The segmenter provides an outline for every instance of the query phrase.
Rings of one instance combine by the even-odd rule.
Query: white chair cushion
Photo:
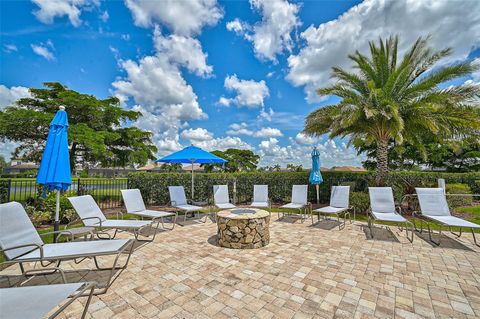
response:
[[[396,213],[380,213],[373,211],[372,212],[372,213],[375,217],[375,219],[383,221],[400,222],[406,222],[407,220],[402,216]]]
[[[67,259],[79,256],[105,255],[118,253],[130,240],[126,239],[116,239],[114,240],[105,240],[87,241],[71,242],[51,244],[47,244],[43,246],[44,258],[47,259]],[[17,259],[18,260],[38,259],[41,255],[38,249]]]
[[[151,220],[147,221],[139,220],[107,220],[102,222],[102,227],[108,228],[127,229],[136,229],[152,224]],[[99,227],[99,224],[94,225]]]
[[[177,207],[181,205],[187,205],[187,201],[184,188],[183,186],[169,186],[168,189],[169,189],[170,201],[171,201],[173,206]]]
[[[268,202],[268,185],[254,185],[254,189],[253,202]]]
[[[166,217],[173,216],[176,214],[174,213],[162,211],[150,210],[145,210],[143,211],[131,212],[130,214],[141,216],[141,217],[154,218]]]
[[[92,219],[88,219],[82,222],[87,226],[92,226],[98,223],[98,218],[103,221],[107,219],[91,195],[85,195],[83,196],[69,197],[68,199],[77,213],[81,219],[96,217]]]
[[[344,208],[348,208],[349,206],[349,196],[350,186],[333,186],[331,190],[330,205],[332,207]]]
[[[221,203],[223,204],[216,203],[215,206],[221,209],[229,209],[236,208],[236,206],[232,204],[228,203]]]
[[[221,204],[226,204],[230,202],[229,198],[228,185],[214,185],[213,187],[214,197],[214,201],[216,205]]]
[[[391,187],[369,187],[369,194],[371,206],[372,210],[378,213],[395,213],[395,206],[393,194]]]
[[[256,202],[252,202],[250,206],[253,207],[269,207],[269,203],[267,202],[258,202],[254,201]]]
[[[122,197],[127,211],[129,213],[141,211],[145,211],[146,209],[141,193],[139,189],[130,189],[126,190],[121,190]]]
[[[443,188],[416,188],[416,190],[421,210],[422,215],[429,216],[449,216],[451,215],[446,199]]]
[[[43,240],[41,239],[23,207],[19,202],[10,202],[8,203],[0,204],[0,248],[4,249],[27,244],[34,244],[43,245]],[[36,248],[33,247],[26,247],[24,248],[16,249],[4,252],[7,258],[10,260]]]
[[[202,207],[193,205],[185,204],[183,205],[177,205],[174,207],[181,209],[181,210],[190,211],[198,211],[202,209]]]
[[[292,188],[292,197],[291,202],[293,203],[305,205],[307,204],[307,197],[308,185],[293,185]]]
[[[452,216],[425,216],[431,219],[446,225],[451,226],[459,227],[474,228],[479,228],[480,230],[480,225],[467,221],[463,219]]]
[[[0,317],[4,319],[23,318],[43,318],[54,308],[61,305],[65,299],[74,294],[84,283],[70,283],[68,284],[54,284],[50,285],[34,286],[7,288],[0,289]]]
[[[319,208],[315,210],[314,211],[314,212],[318,212],[328,214],[338,214],[347,210],[349,208],[342,208],[336,207],[329,206],[325,207]]]
[[[295,209],[299,209],[305,207],[305,205],[303,204],[292,203],[288,203],[288,204],[281,206],[281,208]]]

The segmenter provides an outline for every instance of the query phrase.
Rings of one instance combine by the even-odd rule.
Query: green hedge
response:
[[[230,198],[234,197],[234,185],[236,189],[235,203],[245,203],[251,201],[253,193],[253,184],[264,184],[269,185],[269,195],[272,201],[276,203],[290,200],[292,184],[308,184],[309,172],[249,172],[247,173],[199,173],[195,175],[195,200],[212,200],[212,186],[216,184],[229,184]],[[480,173],[449,173],[427,172],[392,172],[389,177],[387,184],[393,186],[396,199],[400,200],[405,194],[414,194],[414,187],[435,187],[438,178],[444,178],[448,184],[467,184],[473,193],[480,194]],[[191,180],[191,175],[186,173],[130,173],[128,177],[128,188],[140,188],[145,201],[150,204],[164,205],[169,203],[168,186],[172,185],[184,186],[187,198],[190,198]],[[326,204],[329,200],[331,185],[350,185],[353,192],[367,192],[368,186],[375,186],[375,176],[373,172],[323,172],[324,183],[319,186],[320,202]],[[310,184],[308,198],[312,202],[316,202],[315,187]]]

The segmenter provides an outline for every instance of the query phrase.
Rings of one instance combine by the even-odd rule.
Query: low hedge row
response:
[[[290,200],[292,184],[308,184],[309,172],[243,172],[241,173],[200,173],[195,175],[195,200],[211,201],[213,194],[213,185],[220,184],[228,184],[231,198],[237,203],[243,203],[251,201],[253,194],[253,184],[264,184],[269,185],[269,196],[273,202],[284,202]],[[467,184],[472,193],[480,194],[480,172],[464,173],[416,172],[392,172],[389,176],[387,184],[393,187],[396,199],[400,200],[405,194],[414,194],[414,187],[436,187],[438,178],[444,178],[448,184]],[[131,173],[128,177],[128,188],[140,188],[145,201],[151,204],[164,205],[169,203],[168,186],[175,185],[184,186],[187,198],[191,198],[191,175],[183,173]],[[375,186],[375,176],[373,172],[322,172],[324,182],[319,187],[320,202],[326,204],[329,200],[331,185],[350,185],[353,192],[366,193],[369,186]],[[308,199],[312,202],[316,201],[315,186],[309,185]]]

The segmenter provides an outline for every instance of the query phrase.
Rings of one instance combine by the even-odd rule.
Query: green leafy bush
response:
[[[451,209],[459,207],[470,206],[471,206],[473,201],[473,197],[471,196],[447,196],[447,200],[448,204]],[[472,194],[471,190],[469,186],[465,184],[446,184],[447,195],[448,194]]]
[[[370,205],[369,199],[369,195],[367,193],[361,192],[351,192],[350,195],[350,205],[355,207],[356,213],[361,214],[366,214],[367,211]]]

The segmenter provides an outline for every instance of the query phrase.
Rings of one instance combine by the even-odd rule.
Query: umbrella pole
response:
[[[317,204],[319,204],[319,186],[320,185],[316,184],[316,192]]]
[[[57,190],[56,197],[56,207],[55,216],[54,227],[54,231],[58,231],[59,229],[59,221],[60,203],[60,190]],[[55,234],[53,234],[54,238],[53,237],[53,242],[56,242],[56,238]]]
[[[192,177],[191,185],[192,203],[194,200],[194,164],[192,161],[191,168],[191,175],[192,173],[191,179]]]

